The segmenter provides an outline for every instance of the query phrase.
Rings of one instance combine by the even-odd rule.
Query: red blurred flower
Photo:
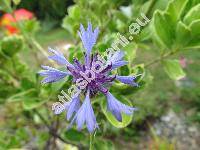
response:
[[[179,62],[182,68],[186,68],[187,66],[187,59],[185,57],[181,56],[179,60]]]
[[[14,34],[19,32],[19,30],[17,28],[10,25],[6,25],[5,27],[8,32],[8,34]]]
[[[14,15],[12,15],[8,13],[4,14],[1,19],[0,24],[0,26],[4,27],[6,30],[8,34],[10,34],[19,33],[19,29],[16,28],[13,24],[13,23],[23,20],[29,20],[33,18],[34,16],[35,15],[31,12],[25,9],[21,8],[22,9],[15,10],[13,14]]]
[[[33,13],[27,10],[22,8],[23,9],[19,9],[14,12],[14,14],[16,21],[24,20],[28,20],[33,18],[34,17]]]

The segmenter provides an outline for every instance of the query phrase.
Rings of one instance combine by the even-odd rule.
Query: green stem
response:
[[[37,41],[33,38],[31,38],[31,41],[36,48],[46,57],[50,56],[48,54]]]
[[[89,150],[93,150],[93,144],[92,146],[93,140],[93,134],[90,134],[90,145]]]
[[[145,68],[147,68],[154,64],[163,60],[164,59],[168,58],[168,57],[173,55],[178,52],[178,48],[177,50],[171,51],[167,53],[166,53],[160,57],[152,61],[147,64],[144,65]]]

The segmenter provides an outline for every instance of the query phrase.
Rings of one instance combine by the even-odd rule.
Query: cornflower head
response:
[[[49,56],[49,59],[56,61],[57,63],[66,67],[66,71],[61,71],[57,69],[47,66],[42,66],[43,70],[39,72],[40,75],[45,77],[42,81],[42,83],[47,83],[56,82],[63,78],[67,76],[72,76],[73,80],[80,92],[72,97],[71,101],[64,103],[64,110],[56,111],[55,114],[59,114],[66,109],[67,114],[66,117],[69,122],[70,120],[70,128],[74,123],[77,125],[77,129],[81,130],[85,124],[87,128],[90,133],[94,131],[98,126],[94,112],[91,103],[91,98],[99,92],[103,93],[107,100],[107,111],[110,111],[115,117],[118,121],[122,122],[122,113],[130,115],[137,109],[133,107],[124,104],[118,100],[109,92],[109,88],[114,82],[114,80],[118,80],[118,81],[131,86],[137,86],[139,85],[135,82],[136,76],[121,76],[116,74],[112,75],[112,71],[118,68],[127,64],[127,61],[123,60],[124,55],[124,51],[116,51],[113,55],[109,55],[106,61],[103,61],[98,53],[91,54],[92,49],[96,42],[98,36],[99,30],[98,28],[92,30],[92,24],[89,22],[86,30],[83,26],[84,25],[80,25],[80,31],[78,32],[82,42],[85,51],[84,56],[84,64],[80,63],[80,61],[76,58],[73,59],[73,63],[69,63],[62,53],[56,50],[50,49],[49,50],[53,55]],[[80,96],[81,92],[85,95],[85,99],[81,103]]]

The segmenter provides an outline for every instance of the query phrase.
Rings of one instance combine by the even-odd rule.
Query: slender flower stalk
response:
[[[92,107],[91,98],[93,96],[99,92],[104,94],[107,99],[107,110],[111,112],[115,117],[118,121],[122,121],[122,113],[130,115],[137,109],[122,103],[113,96],[109,91],[110,86],[117,80],[125,84],[132,86],[139,86],[135,81],[137,76],[121,76],[116,74],[112,75],[112,71],[118,68],[127,64],[128,62],[123,59],[124,55],[124,51],[117,51],[104,62],[99,59],[99,54],[97,53],[92,54],[92,50],[97,40],[99,29],[97,28],[93,30],[92,28],[92,24],[88,23],[87,29],[84,29],[83,24],[80,27],[79,35],[82,41],[85,52],[85,63],[83,64],[76,58],[74,58],[73,63],[70,63],[64,56],[61,52],[54,50],[50,48],[49,50],[53,55],[49,56],[48,58],[55,61],[61,65],[66,66],[66,71],[60,71],[54,68],[46,66],[42,66],[44,70],[39,72],[40,75],[45,77],[42,81],[42,83],[47,83],[56,82],[63,78],[67,76],[73,76],[73,82],[75,83],[85,96],[85,100],[80,100],[80,95],[78,95],[71,100],[70,102],[66,103],[64,108],[67,112],[66,116],[67,120],[71,121],[69,128],[74,124],[76,124],[78,130],[82,130],[85,124],[87,128],[91,134],[96,128],[99,128],[96,119],[95,114]],[[60,110],[57,114],[61,113],[64,110]]]

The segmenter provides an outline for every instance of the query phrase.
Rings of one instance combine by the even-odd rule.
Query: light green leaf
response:
[[[192,22],[190,26],[191,32],[191,37],[192,37],[187,45],[186,49],[187,47],[187,49],[192,48],[196,48],[194,49],[200,48],[200,29],[199,31],[200,27],[200,19],[198,20],[196,20]]]
[[[186,14],[187,15],[183,18],[185,19],[183,20],[186,25],[190,25],[193,21],[200,19],[200,4],[199,4],[195,6]]]
[[[163,60],[164,69],[171,79],[176,80],[178,80],[186,76],[185,75],[185,74],[180,65],[179,61],[177,60],[165,60],[164,62]]]
[[[73,25],[77,23],[73,20],[73,19],[68,16],[66,16],[63,20],[62,27],[67,30],[70,34],[74,35],[75,34],[73,28],[72,24]]]
[[[110,123],[114,126],[118,128],[123,128],[127,126],[131,123],[133,115],[127,115],[123,113],[122,114],[122,122],[120,122],[117,120],[116,119],[111,112],[107,111],[106,99],[105,101],[105,99],[100,102],[102,102],[101,105],[103,112]],[[119,100],[123,103],[127,105],[131,106],[131,102],[129,102],[129,100],[122,96],[118,98],[120,99]]]
[[[81,16],[81,10],[78,5],[72,5],[74,6],[70,6],[68,9],[68,13],[71,18],[74,18],[79,19]]]
[[[157,41],[165,47],[169,48],[173,45],[173,41],[175,36],[174,34],[174,30],[172,26],[171,25],[170,18],[169,14],[164,13],[160,11],[156,11],[153,17],[153,26],[154,32],[157,37],[156,38]]]
[[[177,24],[176,35],[176,45],[177,43],[180,47],[184,47],[189,41],[191,37],[190,34],[190,28],[185,25],[182,21],[179,21],[178,26]]]
[[[185,8],[188,1],[189,0],[172,0],[171,3],[170,1],[166,10],[166,14],[167,12],[170,16],[172,20],[174,26],[175,24],[175,27],[177,23],[180,18],[181,14],[183,13],[184,9]]]
[[[193,37],[200,36],[200,19],[194,21],[190,24],[189,28],[191,29],[191,34]],[[200,13],[200,12],[199,11],[199,13]]]
[[[138,36],[138,40],[142,42],[143,41],[148,41],[152,36],[151,26],[150,25],[146,27],[145,27]],[[141,44],[141,43],[140,42],[140,44]]]

